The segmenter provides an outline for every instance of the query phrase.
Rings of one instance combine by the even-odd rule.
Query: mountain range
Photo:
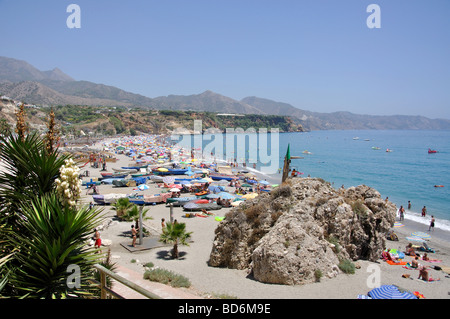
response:
[[[308,130],[378,129],[450,129],[450,120],[444,119],[431,119],[421,116],[408,116],[404,115],[380,116],[357,114],[345,112],[321,113],[299,109],[289,104],[256,97],[247,97],[239,101],[208,90],[200,94],[186,95],[171,95],[152,98],[122,90],[112,86],[85,81],[77,81],[57,68],[49,71],[41,71],[25,61],[0,56],[0,93],[16,100],[37,105],[62,105],[123,106],[134,108],[148,108],[160,110],[187,110],[242,114],[277,115],[289,116]]]

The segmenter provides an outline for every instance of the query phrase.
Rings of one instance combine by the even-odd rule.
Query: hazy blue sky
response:
[[[394,114],[423,115],[432,118],[450,118],[450,0],[421,1],[417,0],[309,0],[141,0],[121,1],[107,0],[42,0],[38,1],[0,0],[0,55],[25,60],[42,71],[57,67],[77,80],[86,80],[115,86],[125,90],[151,97],[173,94],[191,95],[210,90],[239,100],[247,96],[257,96],[291,104],[299,108],[319,112],[348,111],[361,114],[390,115]],[[73,2],[81,7],[81,29],[68,29],[66,7]],[[368,29],[366,21],[370,14],[366,12],[367,6],[373,3],[381,7],[381,28]]]

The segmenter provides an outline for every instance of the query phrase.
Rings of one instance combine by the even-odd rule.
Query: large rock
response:
[[[345,259],[356,260],[361,259],[375,261],[385,247],[386,234],[395,221],[396,207],[391,203],[381,199],[380,193],[366,185],[336,190],[322,179],[292,179],[270,193],[262,195],[235,208],[229,212],[223,222],[218,226],[209,261],[210,266],[249,269],[255,279],[263,282],[281,284],[300,284],[314,282],[320,274],[333,278],[339,271],[338,264]]]

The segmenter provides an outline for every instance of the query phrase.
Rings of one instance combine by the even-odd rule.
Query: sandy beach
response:
[[[427,242],[428,246],[435,249],[435,253],[428,253],[429,258],[439,260],[439,262],[431,262],[419,260],[419,264],[428,266],[430,276],[440,281],[426,282],[418,279],[419,269],[407,269],[400,265],[390,265],[383,261],[371,262],[361,260],[356,262],[359,266],[355,274],[341,274],[334,279],[323,278],[317,283],[299,286],[290,286],[262,283],[252,279],[246,271],[211,267],[207,265],[214,238],[214,232],[219,222],[212,217],[202,218],[186,218],[181,207],[173,207],[173,217],[179,221],[186,223],[187,231],[192,232],[192,241],[189,246],[180,246],[180,257],[177,261],[170,258],[170,246],[163,246],[133,252],[125,247],[131,247],[131,222],[118,221],[115,217],[115,211],[109,206],[97,206],[103,209],[105,220],[100,234],[105,243],[110,241],[111,245],[102,247],[111,250],[113,262],[143,275],[145,271],[144,265],[151,262],[158,267],[172,271],[188,278],[192,284],[189,292],[203,298],[215,298],[219,295],[242,299],[357,299],[358,295],[365,295],[377,285],[395,285],[413,292],[418,292],[428,299],[450,299],[450,276],[442,270],[435,270],[435,266],[450,267],[450,247],[449,242],[450,234],[437,228],[430,233],[431,237]],[[405,238],[415,231],[428,232],[428,227],[405,219],[400,227],[393,228],[400,241],[387,241],[387,248],[403,251],[409,242]],[[147,215],[153,217],[143,223],[150,232],[150,237],[158,237],[161,232],[161,218],[170,219],[170,208],[164,204],[144,207],[149,209]],[[161,189],[157,185],[148,182],[149,190],[139,191],[134,187],[117,188],[110,185],[99,185],[100,194],[145,192],[145,194],[159,193]],[[117,154],[118,161],[107,165],[107,171],[131,164],[130,159],[125,155]],[[90,172],[90,177],[84,177],[85,181],[95,177],[100,177],[100,169],[86,167]],[[82,198],[83,203],[92,202],[92,197],[84,190]],[[224,216],[230,208],[225,208],[213,212],[218,216]],[[412,257],[406,256],[404,261],[411,262]],[[93,146],[98,149],[102,148],[101,143]],[[403,278],[406,273],[410,278]],[[149,240],[145,236],[142,241]]]

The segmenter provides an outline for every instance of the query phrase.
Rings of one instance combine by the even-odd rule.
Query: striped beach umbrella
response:
[[[431,238],[431,237],[428,233],[422,232],[420,232],[416,231],[418,232],[414,232],[410,235],[417,237],[425,239]]]
[[[367,294],[373,299],[417,299],[417,297],[413,294],[407,291],[400,291],[398,287],[394,285],[383,285],[379,287],[373,289]]]
[[[408,236],[410,237],[405,237],[408,241],[419,242],[425,242],[425,240],[419,237],[413,236]]]

